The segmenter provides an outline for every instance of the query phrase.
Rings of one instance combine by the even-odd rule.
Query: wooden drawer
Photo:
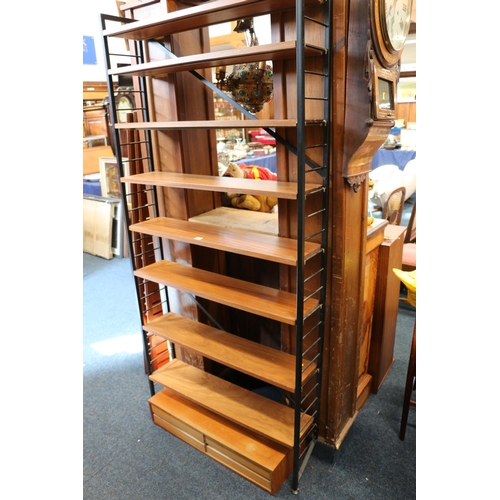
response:
[[[149,399],[151,414],[154,423],[161,427],[263,489],[274,495],[279,489],[292,471],[292,449],[272,442],[193,403],[166,387]]]

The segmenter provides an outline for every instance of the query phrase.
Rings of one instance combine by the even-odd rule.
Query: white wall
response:
[[[118,16],[118,11],[115,0],[86,0],[84,9],[82,13],[82,27],[83,31],[82,36],[93,36],[96,50],[97,64],[93,65],[83,64],[82,81],[105,81],[106,77],[104,62],[104,56],[102,47],[100,21],[99,14],[103,13]],[[270,34],[269,16],[255,17],[254,23],[255,28],[260,44],[271,43]],[[124,41],[120,39],[109,41],[116,44],[116,52],[124,53]]]
[[[96,52],[97,64],[93,65],[83,64],[82,81],[105,81],[106,77],[104,62],[104,57],[102,47],[100,21],[99,13],[108,14],[118,16],[118,11],[115,0],[86,0],[83,9],[81,13],[82,17],[81,24],[83,32],[80,36],[93,36]],[[115,42],[121,42],[119,49],[122,53],[125,46],[123,41],[119,40]]]

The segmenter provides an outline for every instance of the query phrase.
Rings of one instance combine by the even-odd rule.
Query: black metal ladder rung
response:
[[[148,351],[150,354],[150,360],[154,365],[154,363],[167,355],[169,354],[165,352],[160,352],[157,356],[153,357],[152,358],[151,353],[153,349],[163,345],[166,343],[168,346],[168,342],[166,341],[162,342],[160,342],[154,346],[151,347]]]
[[[311,218],[315,216],[324,212],[326,210],[323,208],[320,209],[306,216],[306,219]]]
[[[146,336],[148,339],[154,336],[163,340],[159,342],[152,347],[155,348],[166,343],[168,343],[168,340],[163,338],[156,334],[145,331]]]
[[[144,233],[141,233],[136,231],[132,231],[132,233],[140,235],[142,235],[144,236],[140,236],[136,238],[132,238],[132,241],[135,243],[145,241],[149,238],[149,235],[143,235]],[[150,220],[150,218],[146,218],[145,220]]]
[[[317,20],[309,16],[304,16],[304,19],[327,28],[329,27],[329,24],[322,21]]]
[[[309,70],[304,70],[304,73],[307,74],[314,75],[326,78],[329,76],[326,73],[322,72],[315,71]]]
[[[303,374],[307,368],[308,369],[314,362],[314,360],[311,361],[306,364],[304,364],[304,369],[302,371]],[[316,359],[320,356],[319,355],[314,358]]]
[[[303,340],[307,339],[309,335],[317,329],[321,325],[321,321],[318,321],[309,331],[304,334],[303,334],[302,338]]]
[[[154,348],[155,348],[169,342],[167,340],[163,338],[158,335],[153,333],[145,332],[146,336],[147,336],[148,340],[153,336],[163,339],[153,346],[151,347]],[[149,345],[151,345],[150,343]]]
[[[319,293],[323,288],[324,287],[320,286],[315,291],[304,298],[304,303],[311,298]]]
[[[304,413],[308,414],[309,415],[309,413],[306,413],[317,403],[317,399],[316,397],[306,409],[305,407]],[[310,415],[313,419],[316,417],[317,413],[316,411],[313,411]],[[316,387],[311,391],[316,390]]]
[[[319,166],[315,166],[305,171],[305,174],[312,173],[317,173],[320,171],[324,171],[326,170],[325,167]],[[312,192],[310,192],[306,194],[306,197],[314,193]],[[321,189],[318,189],[314,191],[315,192],[316,192],[322,189],[323,189],[323,185]]]
[[[148,144],[148,141],[144,140],[140,140],[138,141],[134,141],[123,143],[122,142],[122,146],[134,145],[143,144]],[[128,160],[122,159],[122,162],[125,163],[130,163],[135,160]]]
[[[131,213],[139,211],[149,207],[153,207],[156,205],[153,203],[147,203],[143,205],[142,205],[132,208],[129,210]],[[136,191],[138,192],[132,194],[140,193],[142,191]]]
[[[305,279],[305,281],[306,283],[315,277],[320,274],[325,270],[324,268],[320,268]]]
[[[150,256],[148,255],[153,254],[160,249],[159,248],[153,241],[154,240],[148,240],[148,236],[146,235],[142,238],[131,239],[132,243],[143,243],[143,242],[147,244],[148,248],[144,249],[144,251],[140,253],[134,254],[136,256]],[[134,233],[141,234],[143,233],[138,233],[135,231],[131,231],[131,233]]]
[[[138,157],[133,159],[129,159],[128,162],[129,163],[146,160],[150,161],[152,159],[148,156],[143,156],[145,157]],[[128,143],[124,143],[123,145],[132,144],[132,142]]]
[[[312,348],[316,346],[320,339],[318,337],[303,353],[303,355],[306,355]],[[313,361],[319,357],[319,352],[317,355],[310,361]]]
[[[299,481],[302,476],[307,464],[309,458],[318,439],[311,438],[310,441],[300,454],[300,460],[302,460],[302,465],[298,471],[298,475]],[[315,430],[316,426],[313,426],[311,429],[300,443],[302,447],[302,445],[310,436]]]
[[[305,193],[305,198],[309,197],[310,196],[319,192],[324,191],[324,187],[322,186],[318,188],[311,191],[307,193]],[[316,170],[311,170],[307,172],[306,173],[306,174],[310,172],[316,172]]]
[[[304,238],[306,242],[310,240],[316,236],[317,236],[325,232],[325,229],[322,229],[318,231],[317,232],[307,236]]]
[[[308,100],[328,101],[329,100],[328,97],[307,96],[305,96],[305,99]]]
[[[300,433],[308,426],[312,419],[314,422],[314,415],[310,416],[311,415],[307,415],[312,418],[310,418],[305,422],[304,423],[300,428]]]
[[[148,257],[153,254],[158,250],[158,248],[154,248],[152,247],[142,252],[135,253],[134,256],[135,257]],[[152,246],[152,243],[151,244]]]
[[[145,109],[144,107],[140,106],[140,107],[122,108],[121,107],[121,111],[144,111]]]
[[[128,53],[117,53],[109,52],[108,54],[109,56],[120,57],[124,57],[128,59],[133,58],[138,60],[141,58],[137,55],[135,55]]]
[[[127,193],[127,197],[131,197],[132,195],[147,194],[151,192],[153,188],[151,187],[146,187],[146,188],[134,190]],[[130,211],[138,210],[138,209],[143,207],[139,207],[135,208],[131,208]],[[136,185],[136,186],[141,184],[139,183],[131,183],[130,186]]]
[[[152,303],[151,303],[150,307],[146,307],[147,303],[147,299],[156,296],[160,290],[154,290],[156,291],[147,294],[145,293],[140,296],[141,299],[145,306],[144,308],[144,312],[147,313],[155,309],[159,306],[160,306],[165,302],[162,300],[156,300]]]
[[[319,384],[317,383],[313,385],[313,386],[307,393],[303,394],[303,395],[300,402],[301,406],[303,405],[306,400],[307,400],[316,389]],[[311,404],[308,408],[304,409],[303,410],[304,413],[308,413],[308,411],[311,405],[315,403],[316,402],[318,398],[316,397],[312,400]],[[302,391],[304,388],[304,386],[302,386]]]

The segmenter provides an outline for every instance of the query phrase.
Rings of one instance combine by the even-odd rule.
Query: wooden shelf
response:
[[[296,298],[295,294],[260,285],[169,261],[160,261],[134,271],[134,275],[161,284],[231,307],[291,325],[296,325]],[[304,303],[304,317],[308,317],[318,308],[318,300],[310,298]]]
[[[157,171],[123,176],[120,181],[129,185],[128,193],[147,191],[147,203],[161,203],[169,217],[153,217],[151,211],[139,210],[128,230],[134,243],[134,273],[142,314],[148,306],[141,300],[151,289],[162,298],[176,289],[181,295],[171,309],[148,323],[143,313],[144,342],[167,340],[178,348],[179,358],[170,359],[164,366],[147,370],[154,395],[149,399],[152,422],[274,495],[293,471],[294,494],[300,472],[298,463],[315,440],[313,432],[319,426],[320,354],[322,328],[319,299],[326,283],[324,248],[317,242],[327,229],[321,214],[327,207],[328,176],[321,175],[330,165],[318,165],[306,156],[306,164],[315,167],[309,183],[256,180],[197,174],[208,157],[203,151],[213,151],[215,134],[194,134],[199,130],[272,128],[283,138],[277,141],[299,159],[285,158],[281,168],[290,171],[284,178],[304,179],[297,170],[302,168],[302,153],[313,147],[323,148],[323,157],[329,150],[328,108],[321,101],[328,99],[329,79],[322,73],[331,50],[327,27],[320,22],[328,4],[312,0],[303,0],[312,10],[306,14],[295,0],[197,0],[198,5],[182,7],[152,18],[120,23],[114,16],[110,21],[114,29],[105,29],[102,36],[143,42],[134,46],[145,58],[138,64],[117,68],[118,60],[107,61],[108,80],[116,76],[145,77],[140,88],[149,88],[149,77],[161,79],[170,74],[202,70],[241,63],[273,61],[280,87],[278,103],[287,119],[206,120],[214,115],[204,107],[207,92],[188,102],[182,97],[202,90],[195,78],[155,82],[155,94],[144,98],[134,123],[114,123],[115,131],[187,131],[188,145],[177,133],[141,134],[155,152],[172,147],[197,148],[196,155],[181,155],[172,167],[162,153]],[[272,25],[274,43],[207,52],[205,27],[280,11]],[[280,213],[258,213],[214,205],[215,193],[236,193],[274,197],[292,202],[279,204]],[[213,362],[288,393],[284,405],[211,374]],[[274,342],[296,332],[290,348],[297,356],[260,344],[265,325],[256,317],[256,326],[243,324],[252,315],[272,320],[277,329],[270,333]],[[204,299],[218,306],[205,313],[222,319],[240,326],[232,334],[190,318],[193,308],[204,306],[195,299]],[[182,251],[161,261],[150,243],[158,238],[180,243]],[[186,264],[196,245],[202,253],[211,248],[221,257],[198,268]],[[308,96],[301,96],[306,69],[296,58],[298,49],[303,47],[310,73],[323,80],[318,83],[307,81]],[[197,36],[172,37],[175,49],[154,54],[152,39],[164,44],[172,34],[196,30]],[[221,274],[246,265],[252,272],[254,263],[262,268],[244,280]],[[296,13],[310,19],[305,35],[295,21]],[[178,203],[187,203],[185,214],[173,219]],[[308,119],[297,123],[295,109],[307,111]],[[157,105],[159,117],[171,121],[151,122]],[[129,211],[144,206],[139,200]],[[161,97],[165,92],[173,94],[167,101]],[[294,203],[299,196],[309,204]],[[310,128],[303,134],[303,124]],[[135,137],[126,140],[135,144]]]
[[[167,388],[164,388],[149,399],[150,409],[153,422],[157,425],[245,478],[273,495],[277,492],[292,470],[292,454],[290,448],[268,440],[196,404]]]
[[[149,122],[120,123],[115,125],[116,129],[148,130],[176,130],[199,129],[240,128],[276,128],[285,127],[290,128],[298,126],[296,119],[276,120],[271,119],[267,120],[255,120],[249,119],[247,120],[216,120],[194,121]]]
[[[144,122],[120,123],[115,125],[115,129],[128,130],[180,130],[203,129],[245,128],[249,129],[262,128],[294,128],[298,125],[296,119],[276,120],[272,119],[268,120],[255,120],[249,119],[247,120],[223,120],[191,121],[155,122]],[[327,124],[322,120],[309,120],[305,122],[306,126],[316,125],[323,126]]]
[[[175,344],[179,344],[194,350],[206,357],[217,362],[287,391],[291,392],[295,391],[295,356],[245,339],[173,313],[167,314],[145,325],[144,329],[149,332],[171,341]],[[313,362],[302,375],[303,383],[314,373],[316,366]]]
[[[213,225],[163,217],[159,217],[129,226],[131,231],[169,239],[215,249],[258,258],[291,266],[296,266],[297,244],[296,240],[252,232]],[[305,261],[320,252],[320,244],[305,242]]]
[[[278,212],[271,213],[237,209],[232,207],[221,206],[187,219],[190,221],[203,224],[247,231],[275,236],[279,236],[278,219]]]
[[[195,70],[224,65],[231,65],[253,61],[279,60],[295,58],[296,54],[296,41],[284,42],[211,52],[178,57],[128,66],[118,69],[112,69],[108,71],[109,75],[151,76],[160,77],[170,73]],[[324,56],[324,51],[321,47],[305,44],[305,56]]]
[[[175,359],[149,376],[152,381],[172,390],[193,402],[247,429],[273,441],[288,447],[293,447],[294,413],[293,409],[289,407],[242,388],[183,362]],[[313,420],[307,415],[302,415],[301,421],[302,437],[309,429],[308,421]]]
[[[288,182],[246,179],[238,179],[229,177],[217,176],[196,175],[171,172],[150,172],[120,178],[122,182],[144,185],[149,185],[220,192],[231,192],[253,194],[269,196],[293,200],[297,198],[297,184]],[[321,184],[306,184],[305,189],[305,194],[310,194],[321,189]]]
[[[184,31],[235,20],[255,16],[257,12],[262,15],[277,11],[290,9],[295,7],[295,0],[216,0],[192,7],[172,12],[149,19],[126,24],[118,28],[105,30],[104,35],[136,40],[143,40],[161,38],[168,34],[177,33]]]

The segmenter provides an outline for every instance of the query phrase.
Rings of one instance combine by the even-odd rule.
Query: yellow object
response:
[[[274,197],[267,196],[261,195],[248,195],[250,194],[238,195],[237,194],[231,198],[231,205],[236,208],[244,209],[252,211],[257,211],[262,212],[271,213],[274,207],[278,204],[278,199]]]
[[[258,168],[254,166],[252,169],[252,172],[254,176],[254,179],[260,179],[260,176]]]
[[[373,216],[369,216],[367,219],[367,225],[369,226],[374,222],[374,218]]]
[[[405,285],[408,290],[408,302],[412,305],[416,307],[416,270],[410,271],[403,271],[399,269],[393,268],[393,271],[400,281]]]

